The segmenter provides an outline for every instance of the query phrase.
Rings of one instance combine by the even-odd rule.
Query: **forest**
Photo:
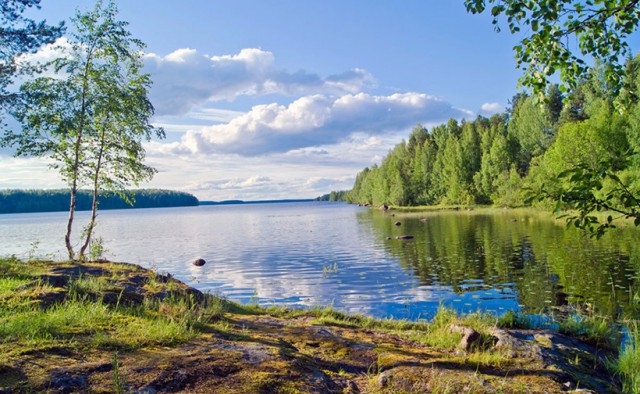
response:
[[[38,212],[69,211],[69,191],[65,188],[55,190],[0,190],[0,214]],[[131,191],[130,204],[117,194],[103,192],[100,198],[100,209],[154,208],[164,207],[193,206],[199,205],[198,199],[189,193],[159,189],[141,189]],[[76,210],[91,210],[93,194],[87,190],[80,190],[77,197]]]
[[[606,201],[618,198],[612,205],[638,205],[633,199],[640,190],[640,160],[640,107],[638,95],[640,57],[627,59],[624,79],[619,87],[612,87],[604,76],[605,66],[595,65],[587,78],[582,78],[570,95],[564,95],[559,85],[552,85],[546,90],[544,99],[525,93],[516,93],[506,111],[487,118],[479,116],[473,121],[450,120],[429,130],[421,125],[415,127],[408,138],[395,146],[380,163],[364,169],[357,176],[352,189],[343,195],[347,202],[377,205],[386,204],[399,206],[467,204],[488,204],[507,207],[514,207],[532,204],[548,207],[562,200],[559,196],[578,182],[590,182],[596,197]],[[606,169],[608,176],[597,177],[599,168]],[[575,173],[575,168],[584,168],[585,172]],[[622,187],[626,197],[619,197]]]

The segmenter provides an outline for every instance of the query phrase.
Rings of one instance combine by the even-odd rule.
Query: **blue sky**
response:
[[[129,30],[146,44],[146,69],[155,80],[150,95],[156,110],[155,124],[165,127],[168,139],[147,144],[148,162],[160,171],[148,186],[188,191],[203,200],[297,198],[310,198],[334,190],[349,189],[358,171],[379,161],[389,149],[407,135],[418,122],[430,127],[451,117],[471,119],[501,111],[516,92],[519,71],[515,69],[512,48],[517,39],[506,32],[496,34],[488,16],[467,14],[462,0],[348,1],[209,1],[119,0],[120,19],[130,22]],[[39,159],[12,159],[4,155],[0,162],[0,188],[61,187],[60,180],[46,169],[46,161]],[[87,11],[92,2],[75,0],[42,0],[42,9],[30,13],[35,19],[68,20],[76,8]]]

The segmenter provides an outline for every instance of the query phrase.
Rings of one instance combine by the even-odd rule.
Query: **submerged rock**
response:
[[[193,265],[200,267],[205,265],[206,263],[206,261],[204,259],[200,258],[198,259],[196,259],[193,263]]]
[[[411,235],[401,235],[399,236],[394,237],[399,240],[407,240],[412,239],[415,237]]]

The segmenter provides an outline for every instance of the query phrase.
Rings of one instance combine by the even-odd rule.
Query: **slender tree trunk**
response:
[[[69,256],[69,260],[75,260],[75,253],[73,249],[73,245],[71,243],[71,235],[73,224],[76,203],[77,187],[77,177],[73,176],[72,186],[70,193],[70,202],[69,215],[67,224],[67,228],[65,236],[65,243]],[[76,163],[79,161],[77,157],[79,153],[76,153]]]
[[[108,117],[103,124],[103,129],[102,127],[100,146],[97,158],[96,167],[93,176],[93,188],[92,211],[90,222],[87,228],[84,243],[80,250],[79,255],[80,259],[84,259],[86,251],[90,244],[93,230],[95,226],[97,215],[99,192],[99,179],[104,151],[106,133],[106,129],[108,122]]]
[[[93,47],[88,52],[87,60],[85,65],[83,86],[81,102],[81,112],[79,122],[78,134],[74,146],[74,163],[72,169],[72,185],[70,195],[70,204],[65,241],[70,260],[75,260],[75,254],[71,240],[71,236],[76,205],[76,198],[78,189],[78,185],[80,158],[80,153],[86,118],[87,102],[87,94],[89,87],[89,70],[93,52]]]

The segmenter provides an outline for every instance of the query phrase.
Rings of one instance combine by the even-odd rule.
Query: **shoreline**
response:
[[[461,317],[442,309],[431,323],[382,320],[348,314],[327,308],[304,311],[284,308],[237,304],[199,291],[176,280],[170,274],[162,275],[133,264],[102,261],[81,263],[0,259],[0,299],[5,307],[0,317],[0,329],[5,339],[0,344],[0,391],[17,392],[212,392],[341,392],[345,393],[404,392],[563,392],[579,389],[615,392],[621,390],[619,381],[607,367],[606,357],[615,357],[616,351],[610,343],[551,331],[518,328],[517,319],[499,321],[493,316],[476,314]]]

